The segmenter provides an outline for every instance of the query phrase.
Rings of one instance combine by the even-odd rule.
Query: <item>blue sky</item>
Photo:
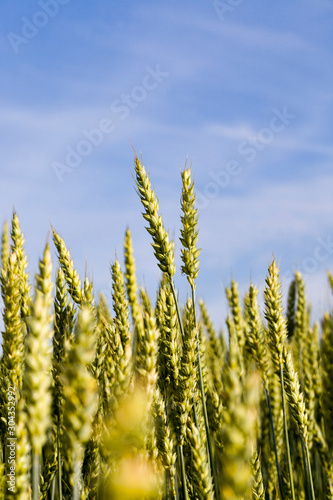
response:
[[[238,281],[242,292],[248,287],[251,278],[262,291],[267,267],[273,253],[280,263],[286,289],[292,272],[297,268],[304,274],[315,314],[321,314],[331,303],[325,272],[333,267],[333,148],[331,139],[333,126],[333,45],[332,34],[333,6],[329,0],[269,3],[257,0],[138,2],[51,0],[25,2],[2,0],[0,8],[1,39],[0,120],[1,145],[0,188],[0,221],[9,220],[14,206],[19,215],[33,277],[52,223],[64,239],[82,276],[87,262],[88,276],[94,279],[95,290],[110,294],[110,266],[116,251],[121,263],[124,233],[128,225],[132,231],[139,281],[154,295],[159,275],[141,215],[141,206],[134,189],[132,144],[148,169],[159,199],[166,226],[176,241],[179,254],[180,172],[187,158],[195,177],[200,215],[201,271],[198,278],[198,295],[204,298],[217,325],[224,326],[225,308],[224,289],[232,277]],[[177,285],[183,299],[188,292],[186,281],[180,274],[178,257]]]

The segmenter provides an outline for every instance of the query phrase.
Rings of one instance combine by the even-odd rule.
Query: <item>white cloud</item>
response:
[[[206,134],[212,134],[223,138],[230,139],[235,139],[240,140],[245,139],[250,136],[256,135],[256,130],[248,124],[242,123],[233,126],[226,124],[211,123],[206,125],[205,130]]]
[[[247,254],[250,259],[251,253],[255,254],[261,248],[266,248],[270,246],[273,252],[275,243],[283,244],[287,252],[288,243],[300,242],[305,238],[312,238],[316,245],[316,237],[322,236],[332,229],[331,215],[333,211],[333,201],[331,194],[333,187],[333,179],[329,176],[275,184],[263,184],[245,194],[233,195],[221,192],[221,196],[213,200],[200,214],[201,235],[208,259],[214,263],[217,255],[216,247],[226,267],[230,266],[238,258]]]

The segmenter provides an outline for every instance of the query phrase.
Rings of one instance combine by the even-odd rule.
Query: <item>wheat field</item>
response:
[[[11,225],[4,224],[1,249],[1,286],[3,326],[0,371],[0,499],[139,499],[294,500],[333,499],[333,314],[328,311],[318,323],[312,321],[303,278],[297,271],[289,288],[287,309],[283,310],[279,269],[274,259],[269,267],[264,289],[264,309],[260,311],[257,289],[252,283],[244,298],[239,296],[237,284],[233,280],[225,290],[229,311],[224,332],[217,332],[210,319],[209,308],[196,294],[196,279],[199,273],[198,222],[194,185],[190,169],[185,168],[181,175],[181,270],[190,295],[185,304],[180,304],[174,282],[175,273],[174,244],[165,228],[158,201],[142,162],[135,157],[135,187],[143,208],[143,215],[161,277],[155,298],[138,284],[130,230],[126,230],[124,244],[124,266],[116,258],[111,267],[112,312],[104,295],[94,296],[93,282],[79,276],[64,240],[52,227],[57,262],[52,264],[49,243],[43,249],[37,274],[32,281],[27,272],[28,261],[24,248],[25,241],[17,213],[13,214]],[[329,274],[328,285],[333,290],[333,276]]]

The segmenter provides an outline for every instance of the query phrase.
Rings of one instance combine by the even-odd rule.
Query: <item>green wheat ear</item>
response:
[[[214,489],[209,463],[207,460],[207,452],[205,443],[200,432],[194,423],[195,422],[188,421],[187,440],[187,444],[189,448],[191,469],[189,472],[189,479],[191,480],[193,491],[197,496],[193,497],[210,500],[214,500]]]
[[[223,333],[220,334],[222,338],[218,338],[215,330],[210,318],[204,301],[200,299],[199,303],[201,314],[201,319],[206,331],[208,335],[207,364],[211,377],[211,382],[213,386],[213,389],[216,389],[217,393],[221,393],[223,389],[222,379],[222,375],[225,362],[225,352],[226,348],[224,342]],[[217,403],[216,396],[214,397]]]
[[[157,450],[158,448],[159,457],[165,470],[166,476],[166,489],[171,498],[176,498],[176,456],[174,443],[171,435],[170,428],[167,422],[167,417],[165,409],[165,403],[158,389],[156,389],[154,397],[153,406],[154,424]]]
[[[302,390],[304,387],[303,381],[304,375],[304,352],[308,330],[308,313],[306,305],[305,286],[304,280],[299,272],[295,272],[295,279],[297,291],[297,302],[295,314],[295,320],[293,342],[295,351],[294,362],[298,372]]]
[[[67,284],[69,293],[75,302],[79,305],[81,305],[83,300],[83,292],[81,288],[81,282],[78,274],[70,257],[70,251],[66,247],[64,240],[60,236],[52,226],[53,240],[57,250],[59,262],[64,274]]]
[[[18,269],[20,280],[21,306],[21,315],[23,320],[28,317],[30,313],[30,309],[31,299],[30,295],[31,287],[29,283],[29,275],[26,271],[28,264],[27,255],[26,257],[24,246],[25,240],[24,236],[21,232],[18,215],[14,212],[12,217],[11,238],[12,240],[11,251],[16,253],[18,265]]]
[[[115,359],[112,341],[114,334],[114,324],[104,296],[101,292],[99,295],[99,303],[97,307],[97,335],[96,354],[94,364],[95,368],[94,370],[95,376],[98,382],[99,392],[99,402],[98,413],[100,413],[104,416],[108,414],[112,390],[112,385],[114,381],[115,373]]]
[[[286,322],[283,315],[281,284],[279,278],[279,270],[274,259],[272,263],[269,267],[269,273],[266,279],[266,287],[264,293],[266,309],[265,310],[265,316],[268,326],[268,341],[271,349],[272,357],[276,371],[279,372],[281,364],[283,366],[283,351],[285,342],[287,337],[287,329]]]
[[[50,313],[52,302],[52,283],[51,279],[52,269],[50,250],[48,243],[45,248],[43,259],[39,262],[39,273],[36,277],[36,282],[35,297],[32,306],[31,316],[28,321],[29,327],[29,334],[27,338],[23,392],[25,397],[28,420],[27,424],[31,441],[33,454],[39,454],[46,440],[46,434],[51,422],[51,369],[52,365],[51,360],[51,337],[52,333],[51,328],[52,316]]]
[[[301,436],[307,441],[308,435],[308,418],[303,395],[300,389],[299,379],[293,363],[291,353],[285,349],[283,353],[284,369],[284,379],[286,395],[290,406],[291,412],[298,425]]]
[[[68,456],[72,458],[74,466],[73,491],[73,498],[79,498],[78,493],[81,467],[84,453],[84,446],[88,441],[91,436],[93,419],[97,409],[97,393],[95,380],[88,368],[93,363],[95,355],[95,342],[96,338],[95,331],[95,320],[88,305],[85,305],[79,314],[75,331],[75,338],[73,343],[64,362],[63,374],[62,377],[64,401],[63,400],[64,447],[67,452]]]
[[[245,341],[244,326],[244,320],[240,303],[238,288],[238,284],[233,280],[231,282],[231,287],[226,287],[226,295],[228,300],[229,306],[231,312],[231,316],[234,327],[234,332],[237,338],[237,342],[239,347],[239,354],[241,363],[243,363]]]
[[[66,344],[70,342],[71,337],[73,337],[73,331],[75,311],[72,302],[68,300],[65,278],[62,270],[59,267],[56,277],[56,289],[54,303],[55,314],[54,321],[53,350],[53,366],[52,371],[54,384],[53,388],[54,392],[54,411],[57,416],[60,417],[60,408],[62,397],[62,384],[60,378],[62,372],[63,364],[66,354]]]
[[[135,368],[138,381],[145,387],[148,393],[152,395],[152,390],[157,380],[157,371],[156,367],[158,347],[158,337],[159,333],[156,324],[155,312],[151,304],[147,292],[141,288],[140,293],[143,309],[143,326],[144,326],[142,334],[138,337]]]
[[[252,489],[253,499],[256,500],[265,500],[265,491],[263,482],[263,478],[261,468],[261,461],[259,456],[258,455],[257,451],[255,451],[252,458],[252,468],[253,482]]]
[[[179,364],[180,360],[179,331],[177,327],[177,316],[175,302],[169,284],[162,285],[161,294],[161,298],[163,301],[163,311],[160,319],[159,358],[159,385],[162,393],[167,390],[169,394],[176,392],[179,382],[179,372],[180,368]]]
[[[20,282],[20,277],[16,252],[13,252],[9,257],[6,269],[2,268],[1,273],[1,288],[4,307],[3,315],[4,329],[2,333],[3,340],[2,345],[2,362],[4,377],[6,384],[16,388],[20,391],[22,383],[22,367],[24,352],[24,332],[20,310],[21,305]]]
[[[9,242],[9,231],[8,224],[9,223],[5,222],[3,228],[2,236],[1,241],[1,267],[5,272],[8,265],[8,261],[10,253]]]
[[[181,257],[183,262],[182,271],[186,276],[191,286],[195,286],[195,279],[197,278],[199,270],[199,256],[202,249],[197,249],[198,232],[197,228],[198,218],[198,211],[195,207],[196,196],[194,190],[194,182],[191,181],[191,169],[184,169],[181,175],[182,177],[182,187],[181,208],[183,212],[183,216],[181,218],[182,225],[180,242],[182,242]]]
[[[184,334],[182,355],[180,361],[180,365],[179,382],[177,392],[174,394],[177,424],[177,429],[179,444],[183,446],[185,444],[187,429],[194,403],[194,398],[196,390],[197,368],[197,342],[196,329],[193,316],[192,300],[188,299],[185,309]]]
[[[138,288],[136,274],[136,268],[135,261],[133,253],[133,248],[131,234],[129,229],[127,228],[125,235],[124,247],[125,267],[126,270],[125,275],[125,281],[128,299],[131,311],[134,326],[140,323],[141,330],[143,326],[141,310],[137,294]]]
[[[116,259],[114,263],[111,267],[112,274],[113,302],[113,306],[115,314],[116,315],[114,321],[122,342],[123,348],[125,350],[130,338],[130,334],[129,311],[128,302],[126,298],[126,294],[124,278],[120,266],[119,261]]]
[[[143,165],[142,166],[139,160],[136,156],[135,161],[136,184],[139,196],[145,210],[143,216],[147,221],[149,225],[146,229],[152,237],[153,241],[152,245],[154,250],[154,254],[158,261],[158,265],[162,272],[166,273],[171,279],[175,273],[174,256],[173,244],[169,240],[168,232],[165,230],[162,216],[159,215],[159,206],[158,199],[154,191],[151,187],[151,183]]]
[[[247,305],[247,311],[249,328],[247,341],[256,364],[262,374],[265,389],[268,390],[268,385],[270,362],[266,346],[266,337],[264,327],[261,320],[259,308],[257,300],[258,291],[252,283],[250,286]]]
[[[21,398],[17,406],[17,412],[16,439],[16,492],[15,497],[19,500],[31,499],[30,469],[31,471],[31,446],[29,440],[27,424],[28,417],[24,408],[25,402],[23,398]]]
[[[53,317],[50,312],[52,301],[52,265],[49,245],[47,243],[44,253],[43,258],[39,263],[39,273],[36,277],[35,297],[31,309],[31,314],[27,321],[29,331],[26,341],[26,351],[23,390],[23,394],[26,402],[27,424],[32,450],[32,490],[34,500],[39,498],[40,468],[40,462],[42,449],[47,440],[47,433],[52,423],[51,414],[52,397],[51,390],[52,379],[51,374],[52,363],[51,358],[51,339],[52,335],[51,326]]]

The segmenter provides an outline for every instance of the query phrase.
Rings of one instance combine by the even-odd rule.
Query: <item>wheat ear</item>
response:
[[[306,307],[305,286],[304,281],[300,273],[296,271],[295,278],[297,294],[297,299],[295,315],[294,335],[293,338],[295,349],[294,361],[296,370],[297,370],[302,390],[304,389],[303,375],[304,369],[303,364],[304,360],[303,352],[305,347],[308,325],[308,320]]]
[[[252,459],[252,466],[253,484],[252,486],[253,500],[265,500],[265,493],[262,474],[261,469],[261,461],[259,456],[257,452],[254,452]]]
[[[138,193],[145,210],[143,216],[150,226],[146,228],[153,239],[153,245],[154,253],[161,271],[167,273],[171,279],[175,273],[174,256],[173,246],[169,239],[168,232],[165,230],[162,218],[159,214],[159,203],[154,191],[151,187],[151,183],[143,165],[142,165],[136,156],[135,161],[136,184],[137,184]]]
[[[158,330],[156,324],[155,312],[150,302],[147,292],[143,289],[140,290],[140,295],[143,307],[143,321],[144,327],[143,332],[143,336],[137,346],[137,358],[136,367],[140,381],[146,389],[149,396],[152,396],[152,392],[157,378],[157,365],[156,367],[158,348]]]
[[[8,265],[8,261],[10,253],[9,240],[9,231],[8,224],[9,223],[5,222],[3,228],[1,242],[1,267],[3,270],[5,272]]]
[[[184,330],[185,334],[180,364],[180,371],[178,388],[174,396],[176,409],[178,443],[183,446],[185,442],[188,423],[194,402],[193,400],[196,388],[197,370],[197,344],[196,331],[194,324],[191,299],[188,299],[185,310],[185,317]]]
[[[31,297],[30,295],[31,287],[29,283],[29,275],[26,271],[28,264],[27,257],[25,253],[24,246],[25,240],[24,236],[21,232],[18,215],[14,212],[12,217],[11,238],[12,240],[11,251],[16,253],[17,257],[18,269],[20,280],[21,306],[21,315],[22,319],[27,318],[30,314]]]
[[[267,335],[274,367],[280,378],[285,437],[289,471],[290,485],[292,500],[295,500],[295,493],[289,442],[287,419],[287,412],[285,400],[284,365],[284,345],[287,335],[286,321],[283,315],[281,287],[279,274],[279,270],[274,259],[268,270],[268,275],[266,279],[266,287],[264,291],[265,303],[265,315],[268,326]]]
[[[188,428],[187,435],[190,457],[191,470],[188,472],[191,479],[193,490],[198,499],[212,500],[215,498],[213,481],[212,480],[210,468],[207,459],[206,447],[199,430],[193,422],[188,422]]]
[[[245,339],[244,330],[244,320],[240,303],[238,288],[237,283],[232,279],[230,288],[226,286],[226,295],[228,300],[229,306],[234,324],[235,332],[237,336],[238,343],[240,351],[241,360],[243,360],[244,354]]]
[[[84,450],[84,446],[88,441],[91,435],[93,418],[96,412],[97,406],[97,402],[96,383],[94,378],[87,368],[93,362],[95,354],[95,321],[93,317],[89,306],[83,306],[82,310],[79,314],[75,331],[75,337],[64,363],[64,368],[62,377],[64,401],[63,406],[64,438],[65,440],[64,445],[67,452],[72,458],[74,466],[73,491],[73,499],[78,500],[79,496],[80,480],[80,472]]]
[[[33,498],[38,500],[39,490],[39,481],[40,455],[47,438],[47,432],[51,424],[51,386],[52,382],[51,375],[52,362],[51,357],[51,338],[52,334],[51,325],[53,317],[50,313],[52,302],[52,265],[49,245],[47,243],[44,253],[43,258],[39,263],[39,273],[36,277],[35,297],[32,306],[31,315],[28,320],[29,332],[26,343],[26,351],[23,392],[26,402],[26,410],[28,417],[27,425],[31,443],[33,461],[32,465],[33,469]]]
[[[176,499],[176,454],[174,451],[174,443],[171,435],[170,428],[167,422],[165,407],[165,401],[163,400],[159,390],[156,390],[154,398],[154,424],[156,439],[156,443],[161,461],[166,473],[166,495]]]
[[[143,322],[142,313],[138,298],[138,288],[136,274],[136,268],[133,250],[132,240],[130,230],[127,228],[125,235],[124,247],[125,269],[125,283],[127,292],[127,296],[131,312],[134,330],[133,337],[133,346],[132,346],[134,362],[135,364],[136,348],[136,339],[138,335],[142,334],[143,330]]]
[[[6,382],[6,386],[10,385],[20,391],[22,383],[22,373],[21,371],[24,353],[24,334],[20,311],[21,305],[21,295],[19,289],[20,283],[20,279],[17,256],[15,252],[10,255],[6,270],[2,267],[1,274],[1,288],[4,307],[3,315],[4,329],[2,333],[3,339],[2,348],[3,354],[2,359],[3,371]]]
[[[26,403],[22,397],[18,402],[17,407],[17,423],[15,431],[16,431],[16,490],[15,497],[19,500],[24,500],[31,499],[31,485],[30,481],[31,477],[31,446],[29,438],[27,425],[28,421],[28,417],[24,407]]]
[[[64,241],[56,231],[52,227],[53,235],[53,240],[57,250],[59,262],[64,274],[67,284],[69,293],[73,299],[78,305],[82,306],[83,296],[83,292],[81,288],[81,282],[78,274],[70,257],[70,251],[67,249]]]
[[[219,393],[222,389],[221,378],[225,360],[225,346],[218,337],[208,313],[206,306],[203,300],[200,298],[199,302],[201,317],[202,322],[208,335],[209,343],[209,353],[210,353],[208,361],[210,372],[212,376],[212,381],[213,385]],[[223,333],[220,334],[223,336]]]
[[[290,352],[284,349],[283,356],[283,363],[284,385],[286,394],[292,414],[297,424],[300,434],[302,446],[303,458],[306,479],[309,498],[314,498],[311,469],[308,446],[308,419],[303,395],[301,391],[297,373],[295,370]]]
[[[115,314],[115,325],[119,333],[122,343],[124,351],[129,341],[130,330],[129,315],[128,302],[126,298],[125,284],[123,275],[120,266],[119,262],[116,258],[114,263],[111,267],[112,274],[113,302],[113,306]]]

